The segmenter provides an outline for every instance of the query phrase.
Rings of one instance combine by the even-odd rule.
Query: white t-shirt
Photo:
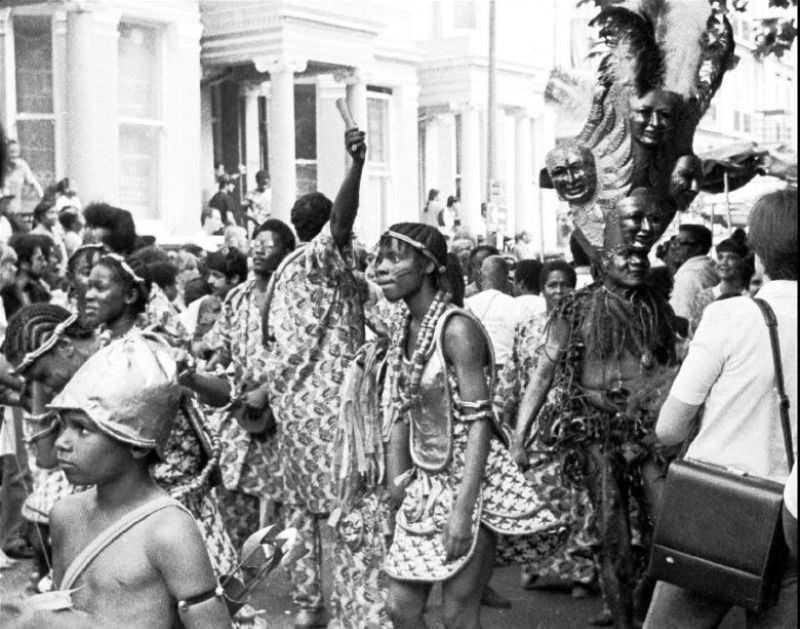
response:
[[[488,289],[464,300],[465,304],[481,322],[487,330],[493,346],[496,366],[506,363],[512,349],[515,327],[520,318],[519,308],[515,298],[496,289]]]
[[[519,315],[520,319],[528,319],[546,312],[546,301],[541,295],[525,294],[524,295],[520,295],[515,298],[519,311]]]
[[[705,404],[700,432],[687,450],[687,457],[735,468],[783,484],[789,474],[780,419],[769,333],[759,308],[749,297],[734,297],[710,304],[706,309],[689,348],[689,352],[671,389],[671,395],[686,404],[695,405]],[[790,401],[790,415],[795,453],[797,440],[797,281],[771,281],[761,288],[758,296],[769,303],[776,315],[784,376],[784,385]]]

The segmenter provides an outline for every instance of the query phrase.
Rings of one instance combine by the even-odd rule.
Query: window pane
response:
[[[134,125],[120,125],[120,202],[123,207],[131,209],[135,218],[146,219],[159,218],[158,205],[160,141],[160,133],[157,128]]]
[[[17,110],[21,113],[53,113],[52,47],[51,20],[49,16],[15,16],[13,22],[14,29],[17,97]]]
[[[317,168],[316,164],[296,164],[296,177],[297,195],[298,197],[309,193],[317,191]]]
[[[158,71],[157,33],[155,29],[136,25],[119,24],[119,114],[128,117],[151,119],[159,119],[158,87],[159,75]]]
[[[53,120],[17,120],[17,138],[21,147],[22,155],[29,165],[37,179],[44,189],[55,182],[54,125]],[[31,211],[38,201],[35,191],[27,187],[22,196],[22,211]]]
[[[316,85],[295,85],[294,89],[295,101],[295,143],[296,159],[316,160],[317,156],[316,141]]]
[[[383,99],[367,98],[368,120],[368,128],[367,132],[368,144],[368,150],[367,154],[370,161],[384,163],[388,161],[387,133],[388,125],[388,101]]]

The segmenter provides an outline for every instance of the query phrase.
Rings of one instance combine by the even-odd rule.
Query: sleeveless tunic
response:
[[[490,342],[480,323],[465,311],[454,307],[447,310],[437,323],[435,334],[436,346],[424,368],[420,385],[421,403],[396,420],[410,422],[409,443],[413,467],[405,498],[397,514],[394,537],[383,568],[388,575],[399,580],[427,582],[448,580],[469,561],[474,551],[480,524],[497,534],[497,563],[522,563],[549,553],[564,542],[567,522],[562,522],[511,458],[499,423],[495,420],[483,479],[472,514],[472,544],[468,554],[454,561],[445,561],[443,533],[464,474],[466,447],[471,423],[462,421],[457,410],[459,395],[457,381],[445,362],[442,347],[443,332],[447,319],[456,314],[471,317],[482,331],[490,349]],[[493,391],[494,372],[487,373],[487,392]],[[398,387],[398,382],[389,382],[390,387]]]

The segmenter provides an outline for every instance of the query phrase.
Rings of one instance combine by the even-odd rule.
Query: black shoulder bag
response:
[[[786,552],[781,523],[783,484],[732,471],[727,468],[693,460],[684,460],[671,463],[666,479],[650,557],[649,576],[724,602],[756,611],[775,603]],[[770,306],[762,299],[755,299],[769,329],[779,402],[780,416],[789,471],[794,463],[788,399],[785,393],[776,318]]]

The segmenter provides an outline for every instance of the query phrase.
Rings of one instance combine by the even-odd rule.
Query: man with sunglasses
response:
[[[691,305],[696,295],[702,290],[715,285],[720,281],[713,261],[707,256],[712,244],[712,232],[704,226],[693,224],[685,224],[680,227],[677,236],[670,242],[670,254],[678,268],[674,278],[674,283],[670,303],[676,315],[688,319]]]

